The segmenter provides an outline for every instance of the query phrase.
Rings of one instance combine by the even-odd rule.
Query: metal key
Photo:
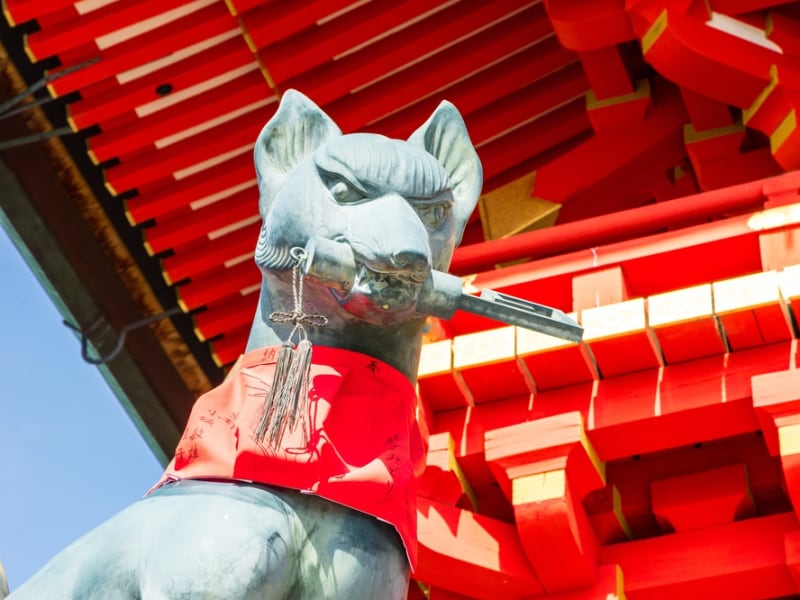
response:
[[[417,304],[417,310],[420,314],[429,315],[449,320],[458,309],[577,343],[582,338],[583,328],[560,310],[488,289],[482,290],[480,297],[464,293],[460,277],[439,271],[432,271],[423,285]],[[344,292],[349,291],[355,280],[357,269],[352,250],[347,244],[316,237],[309,241],[305,249],[307,258],[303,267],[303,275]]]

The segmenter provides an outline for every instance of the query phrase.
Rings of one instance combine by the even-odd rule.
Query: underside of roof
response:
[[[145,317],[178,304],[188,317],[173,319],[179,330],[166,354],[190,356],[193,365],[174,365],[193,395],[221,377],[220,368],[233,362],[244,347],[257,297],[260,276],[250,260],[259,225],[251,149],[258,131],[273,113],[283,91],[295,87],[313,99],[347,132],[366,130],[403,139],[445,98],[460,108],[485,168],[484,193],[453,263],[455,273],[467,275],[515,262],[717,218],[749,207],[715,207],[699,215],[642,220],[638,228],[601,235],[604,227],[562,228],[611,213],[649,205],[667,206],[677,198],[771,176],[800,166],[799,92],[800,12],[795,2],[717,0],[713,2],[530,1],[458,2],[258,2],[246,0],[150,0],[134,3],[110,0],[5,0],[6,96],[20,95],[5,122],[25,120],[30,131],[6,134],[8,138],[54,128],[68,148],[70,176],[89,183],[68,188],[103,244],[124,254],[115,258],[118,273],[143,272],[126,283]],[[450,326],[450,335],[468,332],[457,319]],[[180,421],[186,403],[169,411]],[[534,236],[555,224],[549,237]],[[21,146],[5,152],[20,157]]]
[[[120,354],[101,367],[160,456],[171,454],[195,397],[216,383],[244,349],[261,280],[252,259],[259,223],[252,145],[286,89],[298,89],[320,105],[345,132],[368,131],[406,139],[445,98],[460,109],[484,167],[484,191],[451,266],[470,292],[487,287],[575,313],[587,332],[583,343],[563,342],[459,311],[451,321],[433,323],[424,349],[418,387],[432,441],[420,495],[421,573],[429,599],[525,597],[583,589],[575,598],[618,597],[621,564],[628,598],[713,597],[724,578],[728,597],[779,597],[796,593],[790,570],[799,582],[796,469],[786,455],[798,456],[797,398],[780,395],[797,372],[800,304],[800,127],[800,4],[770,0],[339,1],[182,0],[5,0],[0,63],[0,216],[70,321],[86,332],[91,351],[108,356],[125,330],[153,316],[156,322],[129,331]],[[680,568],[656,570],[652,557],[680,557]],[[561,472],[564,490],[554,495],[541,476]],[[513,500],[520,479],[531,502]]]

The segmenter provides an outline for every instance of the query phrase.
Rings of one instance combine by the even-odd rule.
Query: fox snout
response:
[[[377,201],[370,207],[369,214],[359,214],[356,222],[351,221],[348,239],[358,261],[372,271],[386,275],[390,275],[420,284],[426,279],[432,268],[432,259],[427,230],[408,203],[400,197],[394,197],[385,202]]]
[[[420,283],[424,282],[431,270],[431,260],[427,247],[419,248],[410,248],[406,243],[404,248],[395,250],[390,248],[373,246],[367,250],[357,243],[351,243],[356,260],[371,271],[412,283]]]

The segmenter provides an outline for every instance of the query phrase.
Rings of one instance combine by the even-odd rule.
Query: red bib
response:
[[[416,394],[413,386],[401,372],[381,361],[357,352],[314,345],[309,388],[309,437],[304,445],[302,431],[286,432],[279,448],[274,449],[256,441],[254,436],[273,377],[278,347],[261,348],[244,354],[237,372],[232,372],[222,384],[200,397],[195,404],[174,456],[160,484],[171,478],[222,479],[242,480],[287,487],[311,493],[371,515],[394,526],[403,540],[412,570],[417,565],[416,502],[417,481],[425,468],[425,447],[416,418]]]

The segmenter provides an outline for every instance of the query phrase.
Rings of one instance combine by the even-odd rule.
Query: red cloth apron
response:
[[[287,487],[314,494],[371,515],[394,526],[403,540],[411,567],[415,569],[417,554],[416,515],[417,481],[425,467],[425,447],[416,418],[416,394],[413,386],[402,373],[380,360],[356,352],[314,345],[309,390],[309,420],[310,438],[304,446],[300,430],[286,433],[280,448],[272,449],[256,442],[253,432],[259,420],[275,368],[278,347],[259,348],[244,355],[238,368],[219,386],[200,397],[195,404],[183,435],[159,485],[172,478],[225,479],[249,481]]]

